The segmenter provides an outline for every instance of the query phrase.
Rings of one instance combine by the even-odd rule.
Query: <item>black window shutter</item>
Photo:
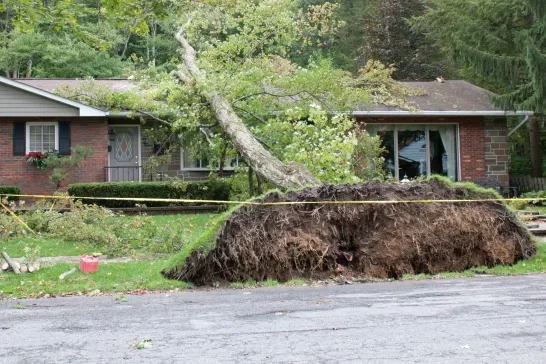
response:
[[[26,131],[25,122],[13,122],[13,155],[17,156],[22,155],[23,157],[26,153]]]
[[[64,155],[70,155],[71,153],[70,127],[70,123],[68,122],[59,122],[59,129],[58,127],[59,133],[59,154]]]

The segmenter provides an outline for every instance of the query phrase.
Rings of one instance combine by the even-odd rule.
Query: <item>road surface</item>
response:
[[[123,302],[108,296],[96,297],[74,297],[20,301],[26,309],[13,309],[18,301],[8,300],[0,301],[0,363],[309,363],[546,363],[546,274],[528,276],[394,282],[315,287],[265,288],[246,290],[218,290],[130,296]],[[137,350],[135,344],[150,338],[152,347]]]

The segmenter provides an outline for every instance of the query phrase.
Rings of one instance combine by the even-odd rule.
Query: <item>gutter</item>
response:
[[[509,137],[522,126],[529,120],[529,115],[526,115],[524,119],[515,127],[507,134],[507,137]]]
[[[506,111],[417,111],[413,112],[407,111],[353,111],[351,114],[354,116],[424,116],[524,116],[529,117],[527,116],[534,114],[529,111],[504,112]]]
[[[417,111],[413,112],[407,111],[354,111],[350,113],[353,116],[371,117],[376,116],[397,116],[401,117],[410,116],[526,116],[526,122],[530,115],[534,113],[530,111],[524,111],[508,112],[491,110],[493,111]],[[106,116],[110,118],[121,118],[145,116],[147,115],[137,112],[129,112],[125,111],[123,112],[108,112]],[[518,125],[518,128],[522,125]]]

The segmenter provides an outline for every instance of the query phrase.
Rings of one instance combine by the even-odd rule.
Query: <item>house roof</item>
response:
[[[22,92],[43,98],[55,103],[71,107],[78,110],[76,115],[88,117],[103,117],[107,115],[107,113],[101,110],[59,96],[37,87],[34,87],[24,83],[16,81],[0,76],[0,84]],[[56,115],[48,115],[52,117]],[[21,114],[20,116],[25,116]]]
[[[386,106],[382,104],[364,105],[356,110],[353,114],[357,116],[408,116],[412,115],[435,116],[489,116],[512,115],[529,115],[533,113],[528,111],[507,112],[495,107],[490,98],[495,95],[488,91],[463,80],[447,80],[442,83],[436,81],[428,82],[401,82],[407,86],[422,89],[426,91],[426,95],[408,97],[407,102],[417,110],[413,112],[399,108]]]
[[[22,79],[17,79],[17,81],[42,90],[53,93],[58,88],[63,85],[66,85],[76,87],[84,80],[80,79],[54,78],[20,78]],[[109,79],[94,79],[95,82],[102,85],[108,86],[112,91],[121,92],[130,90],[136,87],[134,83],[127,79],[122,79],[113,78]]]
[[[425,94],[421,96],[412,96],[407,99],[408,104],[415,107],[416,111],[410,111],[395,107],[390,107],[382,104],[364,105],[353,112],[355,116],[478,116],[532,115],[531,111],[506,111],[496,108],[491,101],[491,97],[495,95],[488,91],[463,80],[447,80],[442,83],[436,81],[426,82],[401,82],[406,86],[426,90]],[[19,79],[14,83],[24,84],[33,88],[48,92],[48,95],[52,95],[67,102],[76,103],[50,93],[54,92],[61,85],[77,86],[83,81],[79,79],[66,79],[58,78],[54,79],[32,78],[26,79]],[[108,86],[111,90],[119,92],[127,91],[137,87],[132,81],[127,79],[94,79],[97,83]]]

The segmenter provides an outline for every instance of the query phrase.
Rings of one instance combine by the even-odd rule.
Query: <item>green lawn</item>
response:
[[[0,241],[0,251],[5,250],[12,257],[23,257],[25,254],[24,250],[26,246],[31,249],[38,248],[40,257],[65,256],[79,256],[83,254],[90,254],[101,249],[91,244],[80,243],[61,238],[51,238],[40,234],[36,235],[28,234],[27,236],[14,238],[8,240]],[[215,214],[181,214],[179,215],[159,215],[150,217],[156,224],[158,230],[163,230],[168,229],[172,230],[176,229],[179,233],[180,240],[187,242],[192,241],[200,236],[207,227]],[[144,230],[148,227],[135,227],[130,222],[135,219],[130,216],[117,217],[120,224],[126,225],[124,228],[125,236],[135,237],[141,233],[144,235],[145,231],[139,231],[139,229]],[[142,248],[142,242],[137,239],[133,239],[132,244],[136,251],[142,254],[151,254],[144,248]]]
[[[184,289],[190,288],[191,284],[184,282],[164,279],[160,273],[166,261],[156,260],[154,261],[135,261],[127,263],[99,263],[99,270],[92,274],[81,273],[78,269],[63,280],[59,280],[59,275],[79,265],[74,263],[58,263],[53,266],[43,268],[31,274],[24,274],[16,275],[12,273],[0,276],[0,297],[34,297],[46,294],[54,295],[69,294],[89,294],[123,292],[143,290],[161,290]]]
[[[79,265],[75,263],[58,263],[48,267],[44,266],[37,272],[18,275],[11,273],[0,274],[0,297],[34,297],[44,295],[113,293],[146,290],[162,290],[183,289],[193,287],[188,283],[164,279],[159,272],[168,265],[167,254],[157,247],[152,239],[148,238],[149,242],[139,241],[138,236],[150,236],[152,232],[173,233],[183,246],[188,243],[194,241],[212,225],[214,214],[188,214],[184,215],[166,215],[149,217],[154,222],[145,224],[137,218],[128,216],[115,218],[116,223],[123,224],[123,234],[131,238],[133,260],[127,263],[111,263],[100,261],[99,271],[93,274],[85,274],[77,271],[63,280],[59,280],[59,275]],[[97,247],[92,244],[80,243],[59,238],[27,236],[0,241],[0,250],[5,250],[13,257],[22,257],[25,253],[25,247],[32,249],[39,247],[40,257],[53,256],[79,256],[97,251]],[[509,275],[546,272],[546,243],[537,240],[538,250],[537,255],[526,261],[522,261],[513,266],[478,267],[462,272],[448,272],[433,276],[429,275],[408,275],[402,279],[421,279],[463,277],[469,277],[480,274]],[[232,282],[231,288],[246,288],[252,286],[277,286],[277,281],[272,280],[264,282]],[[307,282],[300,279],[288,282],[284,285],[301,285]],[[145,229],[156,229],[151,231]]]
[[[79,294],[124,292],[138,290],[161,290],[182,289],[192,287],[188,283],[164,279],[160,272],[166,266],[165,253],[158,253],[154,242],[139,241],[138,236],[149,236],[153,231],[172,232],[182,244],[192,241],[201,235],[207,228],[214,214],[181,214],[179,215],[159,215],[150,217],[155,224],[141,224],[140,220],[130,216],[117,217],[116,221],[123,226],[124,235],[131,237],[132,251],[134,260],[127,263],[116,263],[100,262],[98,272],[91,274],[82,273],[78,270],[63,280],[59,280],[59,275],[79,265],[75,263],[58,263],[51,266],[43,266],[38,272],[16,275],[10,272],[0,275],[0,297],[30,297],[45,294],[56,295],[63,294]],[[25,248],[39,248],[39,257],[68,256],[78,256],[99,251],[97,246],[87,243],[80,243],[61,238],[53,238],[40,235],[32,236],[28,235],[0,241],[0,250],[5,250],[13,259],[25,256]],[[154,229],[151,233],[145,229]]]

